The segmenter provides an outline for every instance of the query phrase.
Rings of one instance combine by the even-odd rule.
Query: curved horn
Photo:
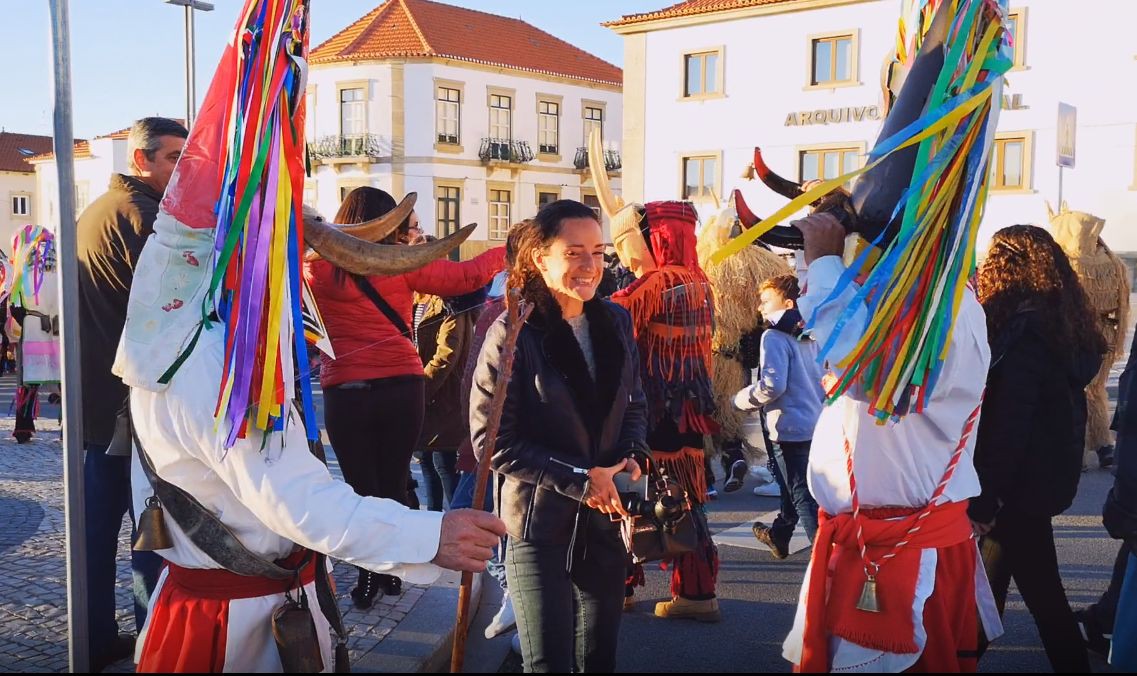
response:
[[[794,199],[802,194],[802,189],[800,185],[782,177],[770,169],[764,161],[759,147],[755,147],[753,165],[760,180],[770,189],[788,199]]]
[[[781,248],[792,249],[804,249],[804,243],[801,231],[793,226],[776,226],[759,237],[759,241],[764,244]],[[736,189],[733,193],[733,199],[735,207],[741,226],[745,230],[757,225],[763,219],[752,212],[746,203],[740,191]]]
[[[413,210],[417,199],[417,193],[411,192],[406,195],[400,204],[390,212],[375,219],[358,224],[329,224],[334,228],[343,233],[368,242],[379,242],[395,231],[403,223]],[[311,262],[322,260],[322,256],[316,250],[310,250],[305,255],[305,260]]]
[[[305,242],[318,252],[328,262],[352,274],[367,276],[403,274],[420,268],[435,260],[443,257],[456,248],[472,234],[477,225],[471,224],[444,238],[430,243],[415,246],[378,244],[347,235],[338,229],[319,219],[305,217]]]
[[[892,154],[871,170],[860,176],[853,188],[851,200],[857,217],[855,228],[866,240],[873,241],[885,230],[894,235],[903,219],[903,211],[892,221],[893,211],[911,182],[919,146],[914,145]],[[883,124],[877,140],[878,144],[908,126],[922,115],[936,81],[945,64],[945,44],[951,25],[953,3],[945,2],[939,8],[894,102]],[[887,234],[880,244],[886,248],[892,239]]]
[[[598,200],[606,217],[611,220],[624,205],[623,199],[613,195],[609,184],[602,145],[599,131],[594,129],[588,138],[588,161]]]
[[[406,194],[402,201],[391,211],[384,215],[366,222],[358,224],[343,225],[337,224],[337,229],[346,234],[372,242],[378,242],[385,238],[397,229],[409,216],[414,209],[417,199],[417,192],[411,192]]]

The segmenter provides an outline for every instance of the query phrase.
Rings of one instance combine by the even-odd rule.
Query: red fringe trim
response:
[[[653,458],[664,470],[669,477],[677,481],[686,491],[690,500],[700,505],[704,503],[706,499],[707,485],[704,466],[704,451],[693,447],[684,447],[676,452],[652,451]]]

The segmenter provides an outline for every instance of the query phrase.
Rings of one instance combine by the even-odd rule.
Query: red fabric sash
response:
[[[932,510],[919,531],[911,536],[909,543],[881,568],[876,577],[880,613],[872,613],[856,609],[866,578],[856,535],[856,526],[851,513],[837,515],[819,514],[819,529],[813,545],[810,577],[807,582],[805,622],[800,670],[804,672],[825,672],[829,670],[828,637],[834,635],[867,647],[894,653],[916,653],[919,649],[914,640],[913,605],[922,549],[950,547],[970,540],[972,532],[966,512],[967,502],[945,503]],[[914,513],[897,520],[885,520],[891,515],[875,510],[863,510],[862,517],[865,543],[870,558],[875,559],[886,553],[909,532],[919,515]]]
[[[294,580],[276,580],[238,575],[222,569],[189,569],[169,563],[167,576],[151,611],[145,641],[136,673],[220,673],[224,669],[230,600],[253,598],[283,593],[296,586]],[[279,563],[284,567],[293,568],[299,565],[307,551],[300,550]],[[314,563],[309,562],[300,574],[302,585],[314,581],[316,572]]]

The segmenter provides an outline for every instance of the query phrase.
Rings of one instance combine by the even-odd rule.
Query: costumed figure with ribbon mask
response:
[[[690,202],[664,201],[626,205],[609,190],[599,135],[594,132],[589,140],[589,164],[600,204],[610,221],[613,243],[621,263],[636,275],[636,281],[610,298],[630,311],[639,349],[643,386],[648,406],[648,443],[653,460],[672,479],[677,480],[696,507],[691,513],[700,529],[697,550],[678,555],[672,562],[671,600],[657,603],[655,616],[717,621],[721,618],[715,591],[719,557],[701,514],[701,506],[707,498],[708,478],[705,474],[704,435],[716,434],[714,394],[710,381],[713,304],[711,286],[698,263],[695,230],[697,214]],[[630,598],[634,584],[642,583],[642,572],[637,565],[626,591]]]
[[[704,270],[713,290],[714,304],[714,329],[712,339],[712,383],[715,395],[715,419],[720,429],[711,439],[713,453],[720,454],[727,477],[723,490],[730,493],[741,488],[749,464],[766,464],[769,448],[759,420],[754,416],[744,415],[732,405],[733,396],[749,383],[751,371],[759,365],[759,346],[765,323],[760,310],[760,299],[755,290],[768,279],[792,272],[785,260],[759,242],[718,263],[710,261],[711,255],[728,241],[734,228],[740,224],[733,204],[710,218],[699,231],[697,249],[700,267]]]
[[[833,374],[826,379],[828,403],[815,429],[809,463],[809,486],[821,509],[820,522],[793,627],[782,652],[801,671],[975,671],[980,624],[988,640],[1001,634],[1001,626],[966,511],[969,499],[981,491],[972,458],[978,417],[990,359],[984,314],[968,281],[975,269],[976,239],[988,188],[990,160],[1003,79],[1012,62],[1006,0],[911,0],[902,21],[896,63],[887,69],[889,92],[898,92],[865,168],[815,185],[714,254],[720,260],[756,239],[803,250],[808,269],[799,306]],[[816,205],[814,214],[784,227],[782,220],[858,176],[850,194]]]
[[[135,548],[156,550],[168,561],[151,599],[148,619],[138,642],[138,672],[316,672],[347,669],[345,631],[330,584],[328,555],[378,573],[395,574],[417,584],[433,582],[442,568],[480,571],[505,527],[492,515],[463,509],[449,513],[414,512],[391,500],[358,496],[347,484],[333,478],[323,462],[313,410],[305,337],[321,335],[319,316],[301,280],[305,244],[350,274],[402,274],[447,254],[469,235],[469,227],[435,244],[412,247],[375,244],[399,225],[388,218],[339,229],[303,207],[305,82],[309,24],[307,0],[246,0],[200,113],[164,197],[153,230],[138,263],[114,370],[129,387],[134,452],[131,473],[140,533]]]
[[[45,385],[57,393],[60,380],[60,356],[58,278],[54,234],[42,226],[28,224],[15,234],[12,244],[13,258],[11,281],[10,307],[13,321],[19,324],[21,330],[17,351],[17,359],[19,382],[14,403],[16,418],[13,435],[19,443],[25,443],[33,437],[39,406],[39,390]]]
[[[1095,315],[1093,319],[1106,339],[1110,349],[1094,379],[1087,388],[1087,417],[1084,465],[1088,465],[1089,453],[1096,453],[1100,468],[1110,468],[1114,462],[1114,444],[1110,424],[1109,401],[1106,387],[1110,372],[1117,359],[1124,354],[1130,290],[1128,268],[1100,237],[1105,224],[1103,219],[1084,212],[1071,211],[1063,201],[1057,214],[1047,205],[1052,235],[1068,257],[1086,292]]]

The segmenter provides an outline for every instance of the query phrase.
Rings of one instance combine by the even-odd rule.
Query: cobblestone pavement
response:
[[[44,406],[37,424],[39,432],[30,443],[19,445],[11,436],[14,420],[10,415],[0,419],[0,570],[6,571],[0,577],[0,672],[62,672],[68,669],[65,538],[62,446],[57,407]],[[356,581],[355,568],[337,561],[334,572],[340,605],[350,632],[349,649],[353,663],[377,647],[419,601],[427,587],[405,585],[402,595],[381,597],[368,612],[353,608],[349,594]],[[119,628],[123,631],[134,631],[130,562],[129,520],[125,519],[119,542],[117,600]],[[0,380],[0,416],[4,402],[11,401],[14,382],[9,375]],[[125,660],[108,669],[109,673],[133,671],[132,662]],[[341,476],[334,458],[330,466],[334,475]]]

